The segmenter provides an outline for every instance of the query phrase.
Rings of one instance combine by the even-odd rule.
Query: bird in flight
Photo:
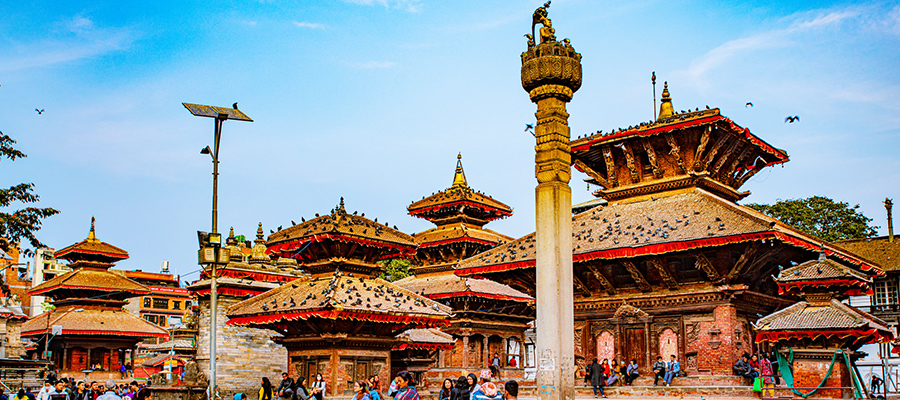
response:
[[[233,109],[237,110],[238,108],[238,103],[236,102],[234,103],[233,104]]]
[[[753,107],[753,103],[751,102],[747,102],[745,105],[746,108],[751,108]]]
[[[44,109],[39,109],[35,108],[35,110],[39,115],[43,113],[44,111]]]
[[[789,116],[785,118],[785,123],[791,123],[798,122],[800,121],[800,117],[798,116]]]
[[[533,136],[535,135],[533,129],[534,129],[534,125],[532,124],[526,124],[525,130],[523,131],[527,132],[531,132]]]

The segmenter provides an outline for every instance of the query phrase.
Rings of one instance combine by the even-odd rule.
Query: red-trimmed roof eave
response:
[[[34,291],[29,291],[29,295],[40,295],[47,292],[58,289],[73,289],[94,290],[108,292],[122,292],[123,290],[115,288],[107,288],[88,286],[78,286],[61,284],[57,285],[48,287]],[[152,292],[149,290],[129,290],[126,292],[132,293],[138,296],[149,294]]]
[[[101,251],[77,248],[88,241],[84,240],[83,241],[73,244],[53,253],[55,258],[64,258],[64,256],[70,253],[90,254],[108,256],[106,257],[121,259],[125,259],[129,258],[128,252],[117,247],[101,241],[102,244],[111,248],[115,253]]]
[[[380,313],[362,313],[338,310],[314,310],[310,311],[277,314],[264,314],[230,317],[226,324],[230,325],[245,326],[251,325],[262,326],[281,321],[306,320],[313,317],[332,319],[343,319],[384,323],[418,325],[435,328],[450,325],[449,317],[438,317],[401,315]]]
[[[419,350],[452,350],[454,346],[453,344],[446,344],[424,343],[412,342],[414,343],[402,343],[393,347],[392,350],[402,351],[406,349]]]
[[[424,242],[419,244],[419,248],[423,248],[434,247],[457,242],[465,242],[481,244],[491,246],[495,246],[500,241],[495,241],[493,242],[481,239],[474,238],[467,235],[456,238],[439,240],[428,242]]]
[[[742,133],[747,140],[758,146],[764,151],[776,157],[777,160],[766,165],[769,166],[789,161],[789,156],[781,150],[775,148],[760,138],[752,134],[748,128],[741,127],[728,118],[722,115],[716,115],[693,120],[646,129],[631,129],[609,135],[598,137],[576,145],[571,148],[572,153],[576,153],[589,150],[594,145],[617,139],[636,135],[645,137],[715,122],[719,121],[723,121],[727,122],[730,128],[736,132]]]
[[[535,299],[515,296],[499,295],[499,294],[475,292],[470,290],[467,290],[462,292],[440,293],[425,295],[429,298],[433,300],[437,299],[459,297],[465,297],[469,296],[473,297],[494,299],[499,300],[504,300],[528,303],[534,303]]]
[[[659,243],[636,247],[627,247],[602,250],[579,254],[573,254],[573,262],[581,262],[600,259],[630,258],[639,256],[656,255],[705,247],[712,247],[757,240],[776,239],[793,246],[815,251],[824,251],[826,256],[835,256],[858,266],[865,271],[881,271],[876,266],[861,259],[855,259],[826,248],[798,237],[790,236],[782,232],[774,231],[759,232],[728,236],[696,239],[686,241]],[[518,269],[529,268],[535,265],[534,259],[514,262],[474,267],[459,268],[454,273],[459,276],[468,276],[482,273],[503,272]]]
[[[505,209],[482,203],[473,202],[468,200],[457,200],[445,203],[439,203],[431,206],[416,208],[411,206],[408,210],[408,215],[420,217],[418,215],[431,211],[433,211],[448,207],[455,207],[459,205],[465,205],[481,209],[485,211],[494,211],[498,213],[498,217],[490,218],[493,219],[500,218],[512,215],[512,211]]]
[[[401,255],[415,256],[416,245],[405,245],[391,242],[368,239],[364,239],[339,233],[322,233],[320,234],[313,234],[310,236],[290,239],[286,241],[268,246],[265,253],[270,255],[284,251],[291,251],[299,248],[304,244],[311,241],[320,242],[324,240],[331,239],[348,242],[355,242],[360,244],[391,248],[397,249]]]
[[[64,329],[63,336],[93,336],[97,335],[106,336],[122,336],[145,337],[169,337],[169,333],[152,333],[120,331],[98,330],[82,330]],[[46,330],[42,330],[21,332],[21,336],[42,336],[46,334]]]

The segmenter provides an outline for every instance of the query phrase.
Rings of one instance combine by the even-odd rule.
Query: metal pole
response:
[[[215,259],[211,266],[210,312],[210,383],[208,400],[214,400],[216,396],[216,364],[217,358],[216,354],[217,310],[217,293],[216,270],[218,259],[218,248],[216,248],[214,257]],[[219,146],[223,119],[215,118],[215,127],[213,157],[213,188],[212,211],[212,233],[217,233],[217,195],[218,161]]]

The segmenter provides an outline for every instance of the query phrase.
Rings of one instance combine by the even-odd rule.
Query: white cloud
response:
[[[859,12],[851,9],[821,13],[811,19],[798,19],[788,27],[764,32],[754,35],[729,41],[711,50],[693,62],[687,70],[681,72],[689,78],[695,80],[699,80],[712,70],[720,66],[737,55],[744,55],[753,51],[784,46],[791,44],[791,35],[812,30],[836,25],[848,19],[859,17]]]
[[[392,68],[398,65],[394,62],[390,61],[370,61],[366,62],[352,64],[350,65],[357,68],[366,69],[383,69]]]
[[[302,21],[292,21],[293,25],[297,26],[296,27],[312,29],[324,29],[326,25],[319,23],[314,23]]]
[[[129,28],[98,28],[90,18],[76,16],[62,24],[71,35],[55,35],[54,37],[21,44],[15,48],[7,50],[7,55],[0,60],[0,71],[9,71],[48,66],[97,56],[108,53],[127,49],[139,36]]]
[[[386,8],[391,8],[402,9],[409,12],[414,13],[421,11],[421,4],[419,0],[344,0],[344,1],[355,4],[371,6],[374,5],[382,6]]]

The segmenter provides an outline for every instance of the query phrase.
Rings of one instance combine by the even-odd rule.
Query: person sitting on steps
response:
[[[660,378],[664,379],[667,366],[665,361],[663,361],[663,356],[657,356],[657,360],[654,364],[652,369],[654,372],[654,386],[657,386]]]

